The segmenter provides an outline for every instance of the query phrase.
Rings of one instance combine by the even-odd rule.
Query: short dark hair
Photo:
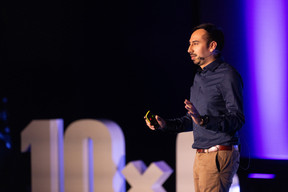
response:
[[[207,39],[208,37],[207,46],[213,41],[215,41],[217,44],[216,51],[217,49],[217,56],[220,56],[222,50],[224,46],[224,35],[222,29],[213,24],[209,23],[206,23],[199,25],[194,28],[193,31],[193,32],[199,29],[203,29],[207,31],[208,34]]]

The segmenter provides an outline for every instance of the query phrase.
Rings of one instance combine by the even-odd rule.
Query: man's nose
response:
[[[187,52],[191,54],[193,51],[192,52],[192,47],[193,46],[189,45]]]

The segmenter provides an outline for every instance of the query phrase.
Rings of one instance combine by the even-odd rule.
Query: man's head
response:
[[[220,57],[222,49],[223,49],[224,45],[224,35],[221,29],[220,29],[216,26],[213,24],[206,23],[208,24],[202,24],[198,26],[193,29],[193,32],[189,41],[190,45],[188,49],[188,53],[190,54],[192,61],[193,59],[194,64],[198,65],[203,68],[204,67],[215,60],[216,58]]]

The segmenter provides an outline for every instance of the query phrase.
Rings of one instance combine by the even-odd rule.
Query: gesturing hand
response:
[[[188,113],[191,117],[194,122],[194,123],[199,125],[203,124],[203,120],[200,115],[196,108],[195,107],[189,100],[185,99],[185,102],[184,100],[185,107],[188,111]]]

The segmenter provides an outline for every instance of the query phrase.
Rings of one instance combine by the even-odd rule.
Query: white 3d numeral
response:
[[[63,166],[61,166],[63,161],[63,120],[34,120],[22,131],[21,136],[21,151],[24,152],[31,148],[31,172],[32,188],[32,192],[63,192]]]

